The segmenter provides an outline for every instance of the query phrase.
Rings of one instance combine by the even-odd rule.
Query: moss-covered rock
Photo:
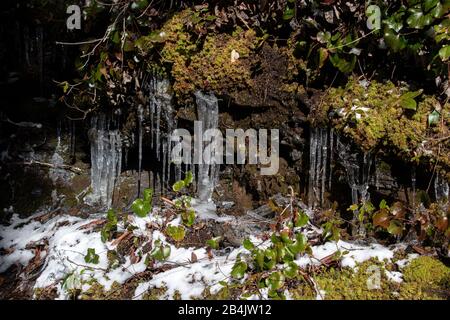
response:
[[[405,87],[399,87],[390,82],[385,83],[361,81],[356,78],[351,78],[345,87],[331,88],[324,94],[321,101],[309,115],[310,122],[314,125],[328,124],[330,120],[340,133],[350,138],[364,151],[379,151],[396,154],[406,160],[418,162],[422,161],[428,164],[438,163],[440,168],[447,172],[450,167],[450,160],[447,155],[450,150],[450,140],[441,138],[448,136],[450,107],[449,103],[442,105],[435,97],[420,94],[415,98],[416,104],[415,110],[405,107],[405,93],[411,92]],[[429,122],[429,115],[436,110],[440,112],[439,124]]]

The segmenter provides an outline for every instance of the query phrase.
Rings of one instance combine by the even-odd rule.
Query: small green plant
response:
[[[168,225],[166,229],[166,234],[170,236],[171,238],[177,242],[178,242],[182,241],[185,237],[186,230],[185,230],[184,226],[178,226]]]
[[[311,248],[306,237],[301,231],[301,227],[305,226],[309,220],[307,215],[301,210],[294,210],[291,215],[283,217],[280,214],[279,230],[272,233],[270,239],[270,246],[266,248],[260,248],[253,243],[250,239],[244,239],[243,244],[244,248],[249,251],[249,255],[238,256],[236,262],[231,271],[231,276],[236,279],[241,279],[245,276],[246,272],[259,275],[258,288],[268,288],[269,291],[268,296],[273,299],[285,299],[282,290],[286,280],[298,277],[298,267],[294,262],[296,255],[304,253],[311,254]]]
[[[171,250],[170,246],[162,243],[161,240],[156,240],[153,245],[153,249],[150,254],[150,256],[156,260],[160,261],[164,261],[165,260],[170,256]]]
[[[180,214],[182,221],[185,226],[189,227],[193,225],[195,221],[195,211],[191,205],[192,198],[186,195],[182,195],[177,199],[175,201],[175,208],[178,214]],[[184,179],[179,181],[175,182],[172,187],[173,190],[178,193],[189,186],[193,180],[193,175],[191,171],[188,171]]]
[[[71,299],[76,299],[78,296],[80,294],[83,282],[82,280],[82,276],[85,271],[85,269],[83,269],[78,272],[79,271],[75,270],[67,274],[62,281],[62,289],[69,295]]]
[[[143,218],[147,216],[152,209],[152,202],[153,190],[149,188],[150,189],[145,189],[143,193],[143,198],[139,198],[135,200],[132,204],[131,208],[134,213],[138,216]]]
[[[84,259],[86,263],[98,264],[99,262],[99,256],[96,252],[94,248],[88,248],[87,253],[84,258]]]
[[[117,227],[118,219],[114,209],[110,209],[107,213],[107,222],[101,231],[101,238],[102,242],[106,242],[112,239],[113,235],[117,230]]]
[[[215,249],[215,250],[219,249],[220,242],[222,239],[223,238],[219,236],[210,239],[206,241],[206,243],[211,249]]]

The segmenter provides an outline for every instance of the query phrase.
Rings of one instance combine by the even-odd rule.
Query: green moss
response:
[[[145,300],[159,300],[163,299],[166,294],[168,290],[167,287],[163,286],[161,287],[153,287],[147,290],[147,292],[142,295],[142,299]]]
[[[389,281],[385,276],[383,264],[378,261],[371,260],[358,265],[357,272],[349,268],[344,268],[340,270],[332,268],[315,277],[315,281],[320,289],[325,291],[324,299],[335,300],[382,300],[395,298],[393,292],[395,289],[396,284]],[[380,289],[369,289],[368,282],[369,278],[374,274],[369,268],[374,265],[380,268]]]
[[[225,33],[219,34],[209,33],[204,38],[196,32],[209,17],[207,13],[194,11],[189,8],[176,14],[163,26],[159,35],[164,44],[160,52],[163,62],[171,64],[171,74],[174,80],[173,88],[176,95],[180,100],[189,100],[195,90],[211,90],[219,94],[246,88],[251,85],[251,61],[250,56],[258,41],[254,30],[245,31],[238,27],[231,34]],[[232,60],[232,52],[234,57]]]
[[[442,109],[441,114],[444,115],[450,113],[450,104],[441,106],[438,100],[433,96],[421,95],[416,98],[417,106],[416,110],[409,110],[401,107],[401,97],[408,89],[396,86],[392,82],[380,83],[372,80],[366,87],[356,78],[351,78],[345,87],[331,88],[323,95],[321,102],[309,115],[310,122],[314,125],[321,125],[326,124],[330,121],[341,133],[350,138],[364,151],[381,149],[414,161],[438,162],[447,169],[450,165],[449,157],[441,154],[447,154],[450,147],[449,141],[432,144],[433,139],[443,132],[448,132],[448,126],[444,120],[441,127],[436,126],[428,127],[428,115],[436,109]],[[427,140],[431,143],[424,148],[423,142]],[[440,153],[437,149],[440,144]]]
[[[436,259],[429,257],[419,257],[411,262],[403,271],[404,275],[404,282],[401,286],[399,292],[399,299],[406,300],[429,300],[448,299],[450,273],[450,269]]]
[[[130,298],[124,294],[125,292],[123,285],[116,282],[112,283],[110,290],[105,290],[104,286],[100,284],[95,280],[90,281],[90,288],[85,291],[81,292],[79,298],[82,300],[118,300],[125,299]]]
[[[403,277],[406,282],[414,282],[420,285],[431,286],[444,285],[450,281],[450,268],[446,266],[441,262],[431,257],[426,256],[422,256],[414,260],[408,265],[407,265],[403,271]]]

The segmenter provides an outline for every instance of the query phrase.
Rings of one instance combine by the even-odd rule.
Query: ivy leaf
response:
[[[247,264],[243,261],[237,261],[234,265],[231,271],[231,276],[236,279],[240,279],[243,278],[247,269]]]
[[[439,55],[442,61],[447,61],[450,57],[450,45],[449,45],[442,47],[439,51]]]
[[[400,96],[400,104],[402,108],[412,110],[416,110],[417,108],[417,103],[415,100],[415,98],[422,94],[422,90],[423,91],[421,88],[420,90],[412,92],[408,92]]]
[[[308,223],[309,219],[308,215],[302,210],[299,210],[296,217],[295,223],[295,227],[302,227],[306,225]]]
[[[151,206],[149,202],[142,199],[136,199],[132,204],[131,208],[134,213],[138,216],[142,218],[147,216],[151,209]]]
[[[166,233],[174,240],[178,242],[183,240],[185,237],[185,228],[182,226],[178,226],[168,225],[166,229]]]
[[[182,180],[175,182],[172,187],[173,191],[178,192],[184,188],[185,186],[185,182]]]
[[[287,7],[283,14],[283,20],[291,20],[294,16],[295,12],[294,9]]]
[[[401,235],[403,231],[403,225],[400,221],[396,220],[392,220],[389,225],[387,230],[390,234],[395,235]]]
[[[154,259],[161,261],[165,260],[170,256],[171,250],[170,246],[166,245],[163,245],[160,240],[156,240],[158,241],[155,241],[153,250],[152,251],[150,254]]]
[[[184,181],[184,185],[187,186],[191,184],[193,180],[193,173],[190,171],[189,170],[186,174]]]
[[[383,199],[380,201],[379,208],[382,209],[387,209],[388,207],[386,202],[387,201]]]
[[[384,39],[387,45],[395,52],[401,51],[402,50],[406,47],[407,43],[404,37],[401,36],[393,30],[386,26],[384,30]]]
[[[116,225],[117,223],[117,216],[114,210],[115,209],[109,209],[107,213],[107,218],[108,222],[109,222]]]
[[[283,270],[284,275],[289,279],[294,278],[297,274],[298,270],[298,266],[296,263],[292,262],[288,262],[285,266]]]
[[[99,255],[97,254],[96,253],[94,248],[88,248],[87,253],[84,258],[85,262],[87,263],[98,264],[99,262]]]
[[[146,201],[150,203],[152,202],[153,190],[154,189],[147,188],[149,189],[145,189],[143,193],[143,197],[144,201]]]
[[[406,21],[408,25],[412,28],[418,29],[422,29],[426,26],[430,25],[433,21],[434,19],[433,14],[426,14],[422,11],[420,7],[416,6],[417,7],[410,8],[408,11],[410,14]]]
[[[221,237],[215,237],[211,239],[206,241],[206,244],[212,249],[213,249],[217,250],[219,247],[219,243],[221,239]]]
[[[433,112],[428,115],[428,124],[429,126],[436,125],[439,123],[440,115],[440,113],[436,110],[433,111]]]
[[[289,249],[294,255],[304,251],[306,247],[307,241],[307,240],[306,236],[301,233],[300,233],[296,235],[296,241],[292,244],[288,246]]]
[[[268,249],[264,250],[264,268],[268,270],[270,270],[276,265],[276,261],[277,255],[275,251],[271,249]]]
[[[349,61],[341,57],[337,54],[334,54],[330,56],[330,60],[334,67],[338,69],[343,73],[348,73],[352,71],[353,70],[356,63],[357,59],[355,55],[352,55],[352,56]]]
[[[195,211],[192,209],[187,209],[181,213],[181,217],[184,225],[185,225],[188,227],[192,226],[194,224],[196,215],[195,216]]]
[[[254,244],[248,239],[245,239],[243,242],[243,244],[244,248],[250,251],[251,250],[255,248]]]
[[[269,289],[269,290],[273,291],[281,289],[284,285],[285,277],[280,271],[276,271],[276,272],[271,273],[269,277],[266,280],[266,284]]]

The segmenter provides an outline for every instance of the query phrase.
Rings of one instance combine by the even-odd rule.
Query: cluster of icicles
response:
[[[371,152],[362,153],[354,150],[351,143],[343,140],[332,128],[310,128],[309,155],[308,188],[308,205],[311,209],[325,206],[325,193],[332,193],[333,166],[338,162],[345,170],[347,183],[351,192],[351,200],[353,204],[365,203],[370,200],[369,185],[374,185],[378,191],[382,185],[379,161]],[[449,206],[450,188],[448,182],[438,174],[434,177],[434,192],[435,200],[445,206]],[[416,168],[412,165],[411,172],[411,182],[412,200],[415,201],[416,193]],[[364,233],[364,228],[361,226],[356,226],[355,233]],[[358,221],[357,216],[358,214],[357,209],[354,213],[354,220]]]
[[[177,128],[177,122],[174,113],[169,81],[165,79],[151,78],[147,86],[149,101],[147,106],[139,106],[137,111],[138,125],[137,143],[138,149],[138,196],[141,192],[141,180],[143,157],[143,144],[144,134],[149,134],[151,151],[155,158],[154,171],[149,172],[151,182],[156,193],[162,193],[170,187],[170,182],[180,180],[187,171],[194,171],[194,185],[197,189],[197,194],[200,201],[206,202],[211,200],[213,191],[218,179],[219,170],[218,165],[208,164],[193,165],[184,163],[177,165],[172,164],[170,157],[172,144],[171,139],[172,131]],[[111,207],[114,195],[115,187],[119,180],[122,167],[122,149],[124,149],[124,161],[127,162],[128,154],[127,149],[123,147],[117,121],[102,115],[92,117],[90,130],[91,160],[91,184],[92,192],[89,196],[88,203],[102,205],[106,207]],[[203,129],[218,128],[218,100],[214,95],[197,92],[195,96],[197,106],[198,120],[203,122]],[[146,127],[145,123],[149,123]]]
[[[159,169],[150,172],[150,180],[156,193],[162,193],[170,187],[171,182],[180,180],[185,172],[190,171],[194,172],[194,185],[197,190],[197,197],[203,202],[210,201],[219,176],[219,166],[214,164],[186,164],[174,165],[170,158],[172,144],[171,132],[178,127],[168,79],[151,78],[147,83],[149,102],[146,106],[139,106],[137,111],[138,125],[137,135],[138,157],[138,194],[140,193],[142,166],[143,160],[143,140],[146,133],[150,138],[150,145],[155,162],[153,167]],[[326,193],[332,192],[333,170],[334,163],[338,162],[345,170],[353,204],[370,200],[369,184],[380,186],[377,159],[370,153],[355,152],[349,142],[344,141],[330,128],[311,128],[309,145],[308,196],[308,204],[310,208],[322,207],[325,205]],[[91,118],[91,128],[89,132],[91,148],[91,184],[92,192],[87,201],[110,207],[122,168],[122,158],[126,162],[128,157],[127,150],[122,144],[118,121],[104,115],[99,115]],[[198,121],[202,121],[203,130],[218,128],[218,99],[211,93],[195,92]],[[449,185],[443,178],[435,177],[435,190],[436,200],[449,198]],[[411,187],[414,194],[416,181],[414,167],[411,176]]]

